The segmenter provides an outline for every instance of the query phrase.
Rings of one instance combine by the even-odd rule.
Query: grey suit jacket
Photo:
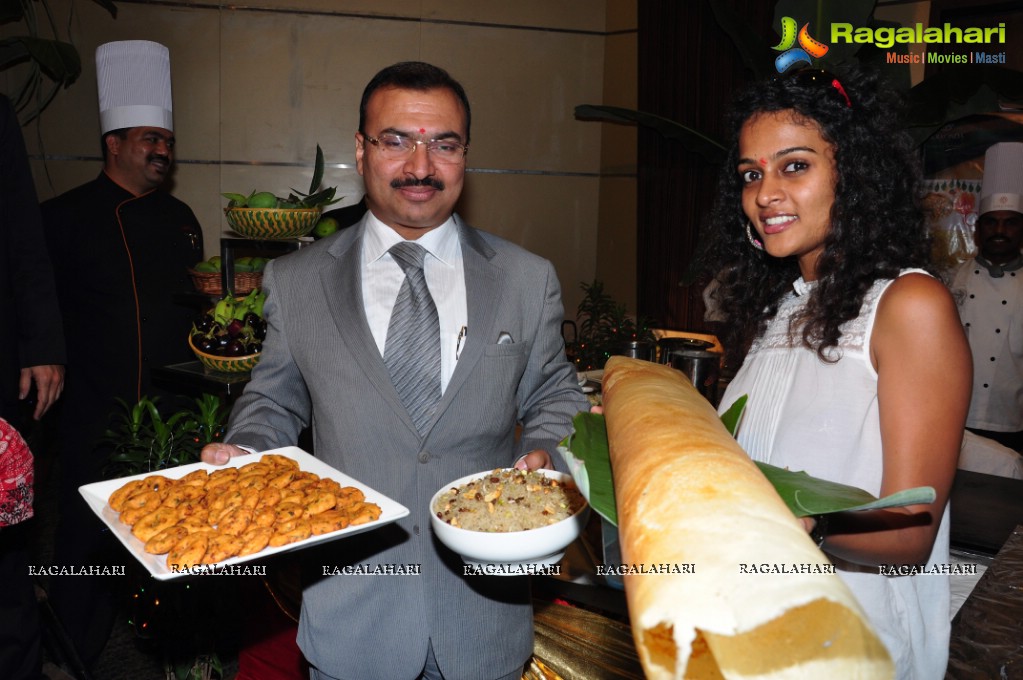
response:
[[[433,493],[452,480],[474,472],[511,465],[521,453],[544,448],[562,465],[555,446],[571,430],[571,417],[588,406],[576,382],[574,367],[566,361],[560,330],[564,311],[553,265],[511,243],[467,226],[456,217],[465,268],[469,333],[448,386],[425,438],[420,436],[400,400],[369,330],[362,302],[360,257],[364,222],[272,263],[264,274],[268,331],[262,358],[232,413],[227,440],[261,450],[295,444],[302,428],[312,422],[315,456],[409,507],[411,514],[393,525],[326,544],[326,549],[303,556],[320,578],[305,587],[298,643],[311,663],[334,677],[355,680],[416,678],[426,657],[429,640],[446,680],[478,680],[507,674],[523,663],[532,651],[532,614],[527,577],[462,576],[462,562],[431,535],[428,503]],[[421,574],[409,576],[321,575],[345,564],[421,565]],[[496,344],[502,332],[510,334],[513,344]],[[515,440],[516,422],[522,425],[520,441]]]

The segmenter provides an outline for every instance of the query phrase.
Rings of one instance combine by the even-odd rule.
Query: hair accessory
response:
[[[841,94],[844,99],[846,103],[848,108],[852,108],[851,101],[843,86],[837,78],[833,78],[831,85],[834,88]]]
[[[747,240],[754,249],[762,251],[764,250],[763,243],[753,235],[753,232],[751,222],[747,219],[745,228]]]
[[[851,100],[844,87],[835,75],[825,70],[818,68],[804,68],[791,70],[779,75],[774,79],[784,79],[793,81],[803,88],[808,88],[830,93],[832,90],[840,95],[848,108],[852,108]]]

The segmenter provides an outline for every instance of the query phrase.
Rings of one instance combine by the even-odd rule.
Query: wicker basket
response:
[[[202,364],[209,370],[227,373],[238,373],[251,371],[259,361],[261,354],[255,354],[238,357],[225,357],[208,354],[203,352],[196,348],[192,342],[191,335],[188,336],[188,344],[190,348]]]
[[[221,272],[198,272],[189,268],[189,273],[197,290],[202,293],[209,295],[223,295]],[[234,272],[234,288],[231,292],[237,295],[245,295],[257,288],[261,287],[263,272]]]
[[[226,218],[233,230],[247,238],[265,240],[281,240],[305,236],[311,232],[319,220],[322,211],[320,207],[312,208],[245,208],[233,207],[224,209]]]

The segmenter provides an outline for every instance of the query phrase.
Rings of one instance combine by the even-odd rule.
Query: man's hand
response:
[[[37,401],[33,416],[34,420],[40,420],[58,398],[62,391],[64,380],[64,367],[60,365],[38,365],[21,369],[19,383],[19,399],[24,399],[28,396],[33,380],[36,385]]]
[[[549,453],[543,450],[534,450],[521,457],[515,464],[515,469],[525,470],[546,469],[553,470],[554,468],[552,460]]]
[[[250,452],[234,445],[222,443],[213,443],[205,445],[201,452],[201,461],[213,465],[226,465],[230,459],[236,456],[246,455]]]

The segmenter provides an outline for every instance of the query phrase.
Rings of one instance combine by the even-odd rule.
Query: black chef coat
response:
[[[192,289],[187,269],[202,259],[202,235],[198,222],[189,206],[158,189],[137,197],[101,172],[98,178],[42,204],[43,221],[53,264],[67,343],[67,366],[62,419],[62,450],[83,452],[102,436],[119,398],[132,405],[143,395],[157,394],[150,382],[150,368],[194,359],[186,342],[196,312],[173,301],[173,295]],[[97,479],[103,461],[92,460],[86,467],[76,484]]]

